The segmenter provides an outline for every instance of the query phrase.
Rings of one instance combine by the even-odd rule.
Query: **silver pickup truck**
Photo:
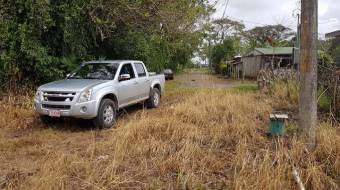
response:
[[[44,123],[48,123],[52,121],[56,118],[67,117],[71,117],[85,119],[93,119],[95,126],[102,128],[108,128],[113,126],[116,120],[117,111],[128,106],[142,102],[146,102],[149,108],[159,108],[161,95],[164,89],[165,81],[164,75],[153,75],[148,72],[143,62],[139,61],[126,60],[122,61],[116,61],[93,61],[84,63],[75,71],[67,76],[67,79],[53,82],[40,86],[37,91],[34,100],[34,110],[40,114],[41,119]]]

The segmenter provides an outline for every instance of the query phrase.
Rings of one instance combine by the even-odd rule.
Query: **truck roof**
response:
[[[85,62],[85,64],[94,63],[117,63],[121,64],[119,63],[134,62],[141,62],[143,61],[135,60],[93,60],[95,61],[91,61]]]

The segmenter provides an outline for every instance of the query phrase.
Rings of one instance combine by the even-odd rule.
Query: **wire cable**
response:
[[[230,2],[230,0],[226,0],[226,3],[225,8],[223,13],[222,18],[225,18],[226,13],[228,6]]]

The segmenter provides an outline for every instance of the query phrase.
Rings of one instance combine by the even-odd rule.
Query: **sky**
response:
[[[298,7],[297,2],[299,0],[218,0],[215,8],[217,9],[213,17],[216,18],[221,18],[225,9],[227,2],[229,1],[226,11],[225,16],[233,20],[243,21],[248,29],[258,26],[272,24],[281,24],[295,30],[297,25],[296,11]],[[332,32],[340,29],[340,0],[319,0],[319,37],[323,38],[326,33]]]

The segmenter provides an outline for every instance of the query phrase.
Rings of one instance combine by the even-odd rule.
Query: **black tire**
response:
[[[63,118],[55,118],[45,115],[40,115],[40,119],[43,124],[45,125],[49,125],[59,123],[63,121]]]
[[[156,88],[153,88],[150,93],[150,96],[148,100],[147,99],[147,104],[148,108],[158,108],[160,105],[161,95],[160,91]]]
[[[99,128],[103,129],[104,128],[111,128],[116,123],[117,111],[117,110],[115,102],[110,99],[105,99],[103,100],[102,100],[99,107],[97,116],[93,121],[94,125]]]

